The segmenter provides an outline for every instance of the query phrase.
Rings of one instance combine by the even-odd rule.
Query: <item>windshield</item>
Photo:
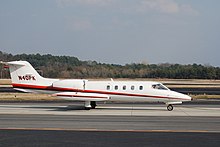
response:
[[[152,88],[156,89],[165,90],[169,90],[167,87],[161,84],[156,84],[152,85]]]

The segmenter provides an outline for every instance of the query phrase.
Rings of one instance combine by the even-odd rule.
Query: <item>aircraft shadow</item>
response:
[[[44,111],[68,111],[81,110],[86,111],[84,106],[82,105],[69,105],[65,106],[26,106],[22,107],[18,106],[5,106],[6,107],[9,108],[9,107],[12,108],[22,108],[26,109],[24,108],[33,109],[47,109]],[[152,110],[161,111],[167,111],[165,106],[164,109],[160,107],[154,106],[156,107],[150,107],[148,108],[147,106],[137,107],[128,106],[122,107],[124,106],[117,107],[119,106],[114,107],[114,106],[109,107],[109,106],[104,107],[100,106],[99,108],[99,106],[95,109],[89,109],[92,110],[133,110],[137,111],[140,110],[144,111],[142,110],[148,111]],[[0,106],[3,107],[4,106]]]
[[[48,109],[48,111],[65,111],[80,110],[85,110],[85,107],[84,106],[80,106],[70,105],[68,106],[63,107],[57,106],[52,107],[50,106],[51,107],[47,106],[42,106],[34,107],[36,106],[30,107],[24,107],[22,108],[26,108],[41,109]]]
[[[25,108],[40,109],[48,109],[45,111],[66,111],[81,110],[86,111],[84,106],[70,105],[64,107],[56,106],[52,106],[54,107],[48,106],[37,106],[23,107],[21,108]],[[136,110],[134,111],[143,110],[141,111],[145,110],[147,111],[151,110],[164,111],[168,111],[164,108],[165,109],[157,108],[146,108],[148,107],[143,108],[127,107],[122,107],[118,108],[118,107],[113,108],[115,107],[107,108],[109,107],[102,108],[98,107],[95,109],[89,109],[92,110]],[[88,109],[87,111],[89,111]]]
[[[122,108],[95,108],[98,110],[149,110],[147,111],[152,110],[159,110],[157,111],[162,110],[164,109],[158,108],[152,108],[150,109],[146,107],[147,108],[135,108],[129,107],[131,108],[124,107],[126,108],[120,107]],[[164,110],[166,110],[165,108]]]

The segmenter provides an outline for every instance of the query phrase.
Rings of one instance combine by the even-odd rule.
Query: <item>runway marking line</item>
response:
[[[73,129],[57,128],[13,128],[9,127],[11,128],[0,128],[0,130],[21,130],[26,131],[24,130],[31,131],[70,131],[87,132],[126,132],[143,133],[220,133],[219,131],[215,131],[201,130],[122,130],[118,129],[114,130],[102,129]]]

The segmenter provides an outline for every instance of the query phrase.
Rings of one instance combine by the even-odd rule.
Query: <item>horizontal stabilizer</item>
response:
[[[104,94],[89,93],[73,92],[59,92],[61,93],[56,93],[52,95],[52,96],[68,100],[86,101],[105,101],[109,100],[109,96]]]
[[[2,64],[6,65],[8,63],[6,62],[0,61],[0,64]]]
[[[6,62],[0,61],[0,64],[9,65],[16,65],[25,66],[24,62],[23,64],[22,61],[18,61]]]

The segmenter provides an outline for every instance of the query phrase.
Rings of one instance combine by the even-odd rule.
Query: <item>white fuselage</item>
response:
[[[123,101],[146,102],[148,101],[153,102],[162,102],[166,103],[171,102],[177,102],[190,101],[191,99],[189,96],[176,92],[170,90],[160,83],[156,82],[151,82],[143,81],[145,82],[137,81],[98,81],[78,80],[75,79],[71,80],[58,80],[54,81],[50,84],[47,85],[49,86],[35,85],[28,85],[25,89],[23,85],[18,84],[14,84],[14,87],[21,91],[27,92],[44,93],[48,93],[53,94],[63,92],[75,92],[96,94],[104,94],[109,96],[108,102],[109,101]],[[70,96],[72,94],[68,93],[63,93],[62,96],[56,95],[58,97],[68,100],[80,100]],[[158,85],[163,86],[163,89],[153,88],[154,85]]]

